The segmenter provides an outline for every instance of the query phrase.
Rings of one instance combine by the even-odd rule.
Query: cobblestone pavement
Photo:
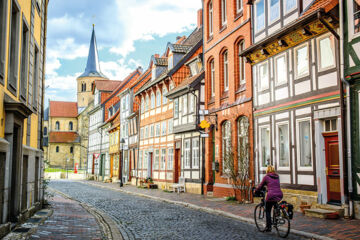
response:
[[[153,190],[138,188],[131,185],[125,185],[121,190],[132,193],[141,194],[148,196],[157,197],[163,199],[191,204],[201,207],[204,207],[235,215],[241,217],[253,219],[254,204],[249,204],[246,205],[228,202],[218,198],[205,197],[201,195],[188,193],[177,194],[169,193],[159,190]],[[295,212],[294,217],[291,222],[291,230],[297,230],[330,238],[337,239],[357,240],[360,239],[360,220],[352,219],[353,220],[345,219],[338,219],[334,220],[328,219],[323,219],[308,217],[299,212]],[[103,187],[115,189],[119,189],[118,184],[112,183],[106,183],[91,181],[83,181],[86,183]]]
[[[55,193],[55,196],[49,201],[52,207],[54,212],[52,216],[47,219],[44,223],[38,227],[37,232],[30,237],[31,240],[46,239],[46,240],[69,239],[75,239],[92,240],[103,239],[103,237],[99,226],[95,218],[90,214],[77,202],[63,197]]]
[[[100,188],[79,182],[65,181],[51,181],[50,187],[62,192],[81,202],[85,203],[102,211],[114,219],[123,235],[124,239],[278,239],[275,233],[262,233],[258,232],[255,226],[232,219],[180,206],[159,201],[152,200],[108,189]],[[301,239],[300,237],[290,234],[289,239]]]

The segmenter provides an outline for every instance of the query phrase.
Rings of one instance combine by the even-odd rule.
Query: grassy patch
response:
[[[66,172],[70,173],[74,173],[74,170],[70,169],[66,170],[67,169],[53,168],[45,168],[45,172],[61,172],[66,173]],[[78,173],[84,173],[84,170],[78,170]]]
[[[234,196],[228,196],[230,197],[226,197],[226,201],[236,201],[236,197]]]

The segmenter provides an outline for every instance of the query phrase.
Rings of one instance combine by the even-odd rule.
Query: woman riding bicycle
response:
[[[271,231],[271,211],[273,207],[274,206],[283,198],[283,194],[280,188],[280,183],[279,176],[277,175],[273,166],[269,165],[268,167],[267,165],[266,175],[263,179],[259,186],[257,187],[256,191],[260,191],[261,190],[266,186],[267,186],[266,207],[265,205],[266,213],[266,227],[265,231]]]

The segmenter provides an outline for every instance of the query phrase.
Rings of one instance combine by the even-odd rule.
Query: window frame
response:
[[[290,171],[291,161],[291,153],[290,134],[290,126],[289,121],[283,121],[281,122],[277,122],[276,125],[276,152],[277,158],[276,156],[277,169],[279,170],[283,170]],[[287,147],[289,156],[288,161],[288,167],[284,166],[280,166],[280,127],[283,126],[287,126],[288,135],[287,138]]]
[[[265,125],[259,126],[259,165],[260,170],[266,170],[266,169],[268,165],[264,166],[262,160],[263,155],[261,150],[263,146],[263,144],[261,140],[262,129],[268,129],[269,133],[269,158],[270,162],[267,164],[272,164],[271,162],[272,158],[271,141],[271,128],[269,124]]]
[[[210,1],[208,5],[208,23],[209,27],[208,30],[208,34],[209,38],[213,36],[213,1]]]
[[[227,0],[220,0],[221,4],[220,2],[221,16],[221,28],[225,27],[227,24]]]
[[[192,137],[191,144],[191,149],[192,151],[191,156],[192,164],[192,168],[194,168],[198,169],[200,166],[200,139],[197,137],[193,138]],[[193,153],[197,152],[197,157],[197,161],[195,161],[195,156],[196,154]],[[194,142],[197,141],[197,146],[196,148]]]
[[[313,171],[314,167],[314,163],[313,152],[314,151],[312,141],[313,136],[312,135],[312,130],[313,128],[312,124],[311,117],[305,117],[307,118],[296,119],[296,136],[297,142],[298,147],[296,148],[297,162],[297,169],[301,171]],[[299,126],[301,122],[305,122],[308,121],[310,122],[310,128],[309,130],[310,134],[310,138],[309,143],[310,141],[311,160],[311,167],[304,167],[299,164],[301,164],[300,153],[301,149],[300,144],[300,126]]]
[[[224,92],[230,91],[229,90],[229,67],[228,54],[228,50],[226,50],[222,53],[223,67],[223,80]]]
[[[184,169],[190,169],[191,167],[191,138],[186,138],[188,139],[184,139]],[[187,144],[188,142],[188,146],[187,148]]]
[[[154,161],[153,166],[154,164],[153,169],[155,170],[159,170],[160,166],[160,149],[155,149],[154,152]]]
[[[231,121],[229,120],[225,120],[221,125],[221,139],[222,161],[221,159],[222,165],[222,172],[223,174],[227,172],[224,165],[224,158],[227,150],[225,148],[229,147],[228,146],[229,143],[230,145],[230,150],[232,146],[232,130]],[[227,124],[229,125],[229,130],[231,131],[226,132]],[[227,137],[227,133],[229,134]]]
[[[244,57],[243,57],[239,55],[245,48],[245,40],[243,39],[237,43],[238,57],[238,62],[237,66],[238,70],[238,78],[239,86],[246,84],[246,73],[245,66],[246,66]]]
[[[243,1],[241,0],[236,0],[236,14],[240,14],[243,10]],[[240,6],[242,7],[239,7]]]
[[[249,119],[247,116],[243,115],[236,120],[237,130],[237,151],[238,171],[240,171],[240,148],[241,139],[245,139],[246,142],[245,142],[247,149],[247,153],[246,155],[248,168],[249,168],[250,152],[249,132],[250,124]],[[246,132],[241,131],[241,124],[242,120],[246,121],[247,132],[245,131]]]
[[[167,134],[167,121],[162,121],[161,124],[161,136],[166,136]]]
[[[283,0],[283,11],[285,15],[291,12],[297,8],[298,6],[298,2],[299,1],[295,0],[295,6],[287,10],[286,7],[287,0]]]
[[[166,168],[166,158],[167,156],[166,152],[166,148],[162,148],[161,151],[160,164],[160,168],[161,170],[165,170]],[[165,150],[165,154],[164,152]]]
[[[149,109],[155,109],[156,103],[155,94],[152,90],[151,92],[151,96],[150,94],[151,98],[150,96],[151,101],[150,99],[151,105],[150,104],[151,108]]]
[[[317,47],[318,61],[318,71],[320,72],[328,70],[336,67],[336,58],[335,43],[334,38],[331,33],[329,35],[329,33],[321,36],[316,39]],[[333,54],[333,64],[329,66],[325,67],[322,67],[321,56],[321,48],[320,41],[325,40],[323,39],[329,38],[330,42],[330,46],[334,47],[332,48],[330,47],[331,50]]]
[[[309,55],[310,47],[309,42],[304,43],[294,48],[293,56],[294,58],[294,70],[295,74],[294,75],[294,79],[298,79],[309,76],[310,74],[310,53]],[[297,64],[298,66],[298,61],[297,57],[298,55],[297,53],[298,49],[305,48],[303,47],[307,47],[307,56],[308,62],[307,69],[307,73],[300,75],[298,73],[298,69]]]
[[[210,61],[210,76],[211,92],[211,98],[215,97],[215,61],[216,60],[212,59]]]
[[[255,11],[254,18],[254,32],[257,33],[258,33],[264,30],[266,25],[266,15],[265,0],[261,0],[257,2],[254,5],[254,13]],[[264,25],[259,29],[257,28],[258,18],[256,14],[257,14],[258,4],[260,4],[260,2],[262,2],[264,7],[263,6],[264,10],[263,19]]]
[[[258,79],[258,85],[259,85],[258,89],[261,91],[268,90],[270,88],[270,84],[269,67],[269,63],[267,59],[266,61],[262,62],[257,65]],[[267,77],[266,86],[264,86],[261,76],[260,71],[261,66],[264,66],[262,65],[266,65],[267,73]]]
[[[174,148],[168,148],[167,151],[168,155],[167,153],[167,170],[173,170],[174,154]]]
[[[275,55],[274,62],[274,66],[275,75],[275,86],[279,86],[288,83],[288,72],[285,71],[285,76],[286,79],[283,81],[279,82],[278,77],[279,76],[278,71],[278,67],[277,69],[278,64],[277,60],[284,57],[285,66],[285,70],[288,68],[287,55],[287,53],[285,52],[276,56]]]
[[[3,19],[0,19],[0,28],[5,30],[1,31],[0,32],[0,83],[4,85],[5,84],[6,58],[7,49],[6,48],[7,37],[8,27],[8,19],[9,21],[8,13],[7,8],[8,10],[8,1],[1,1],[0,6],[1,6],[0,10],[3,11],[0,17],[3,17]]]
[[[268,25],[272,25],[270,24],[277,22],[281,17],[281,0],[276,0],[278,1],[277,5],[278,3],[278,9],[279,9],[278,13],[278,17],[272,20],[271,17],[271,12],[272,14],[271,7],[271,0],[267,0],[268,8],[267,7],[268,11]]]
[[[166,86],[163,86],[162,91],[162,104],[164,105],[168,103],[168,100],[166,96],[165,95],[167,94],[168,90]]]
[[[162,99],[161,91],[158,89],[156,92],[156,107],[161,107]]]

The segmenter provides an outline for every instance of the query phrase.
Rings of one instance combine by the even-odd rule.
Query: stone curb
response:
[[[72,200],[77,202],[88,212],[95,217],[95,218],[99,224],[104,235],[108,240],[123,240],[123,237],[119,230],[117,225],[108,215],[101,211],[91,206],[74,199],[68,195],[53,188],[49,187],[50,190],[64,197]]]
[[[231,218],[244,222],[252,224],[255,224],[253,219],[240,216],[220,210],[218,210],[206,207],[202,207],[194,204],[183,202],[171,200],[159,197],[152,196],[140,193],[137,193],[121,189],[118,189],[111,187],[99,185],[95,183],[91,183],[86,181],[81,181],[81,183],[82,183],[102,188],[108,189],[125,193],[155,200],[169,203],[182,206],[188,207],[193,209],[202,211]],[[313,239],[324,240],[334,240],[334,238],[332,238],[316,234],[294,229],[291,229],[291,233]]]

